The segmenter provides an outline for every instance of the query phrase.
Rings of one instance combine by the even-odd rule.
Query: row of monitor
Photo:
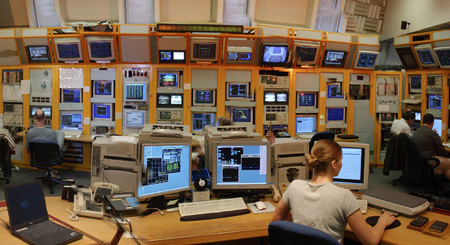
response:
[[[211,180],[213,193],[270,193],[271,176],[271,150],[268,142],[241,141],[222,141],[212,143],[212,156],[213,162],[211,170],[213,174]],[[166,195],[190,190],[191,186],[191,154],[190,144],[168,144],[142,144],[142,181],[138,182],[137,197],[141,200],[147,200],[148,198]],[[369,148],[367,144],[339,142],[342,148],[342,167],[339,174],[333,181],[336,185],[353,190],[362,190],[367,189],[369,168]]]
[[[414,50],[410,47],[397,47],[396,50],[403,65],[405,69],[419,69],[418,62],[424,68],[438,68],[436,67],[445,68],[450,68],[450,47],[436,47],[434,48],[429,44],[414,46]]]
[[[87,36],[86,40],[89,56],[89,60],[97,62],[108,61],[112,61],[116,59],[114,40],[112,36]],[[265,66],[272,66],[286,67],[290,65],[290,49],[288,43],[263,43],[261,53],[260,65]],[[194,62],[218,62],[219,40],[199,40],[191,39],[191,53],[190,60]],[[65,62],[75,62],[83,60],[80,40],[71,38],[69,39],[55,39],[55,51],[58,61]],[[320,50],[320,44],[311,42],[311,43],[294,44],[294,62],[298,66],[317,66]],[[347,50],[336,50],[326,49],[323,53],[321,67],[326,67],[343,68],[347,60]],[[26,48],[29,63],[51,63],[51,57],[48,45],[28,45]],[[353,68],[358,69],[372,69],[375,67],[379,52],[359,50],[356,57]],[[159,50],[158,55],[159,59],[159,63],[186,63],[186,51],[182,50]],[[249,46],[250,51],[240,52],[231,48],[227,50],[226,60],[232,62],[239,62],[249,64],[252,60],[253,53]]]

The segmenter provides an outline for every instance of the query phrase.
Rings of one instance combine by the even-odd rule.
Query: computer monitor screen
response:
[[[82,89],[62,89],[61,92],[61,103],[81,103],[82,101]]]
[[[83,121],[82,123],[83,115],[82,111],[61,111],[60,115],[61,129],[66,130],[82,130],[83,126]]]
[[[430,67],[437,66],[437,61],[435,57],[434,51],[432,50],[431,45],[427,45],[430,47],[422,48],[415,47],[415,49],[416,53],[423,68],[424,67]]]
[[[158,106],[170,106],[170,95],[168,94],[159,94],[157,98],[157,102]]]
[[[310,115],[304,114],[306,115],[297,115],[296,118],[296,132],[297,134],[308,133],[315,133],[317,130],[317,115]]]
[[[192,116],[192,131],[202,131],[204,126],[210,125],[214,126],[215,124],[215,113],[193,113]]]
[[[414,112],[414,117],[415,115],[414,121],[416,121],[420,122],[422,118],[421,116],[421,112],[416,112],[418,111]]]
[[[114,97],[114,81],[110,80],[111,81],[105,80],[93,80],[93,97]]]
[[[158,72],[158,78],[159,78],[158,82],[158,86],[161,87],[165,87],[178,88],[179,86],[179,72]]]
[[[341,89],[341,84],[339,83],[328,83],[327,86],[328,91],[327,96],[327,98],[342,98],[344,97],[343,93]]]
[[[435,118],[434,121],[433,127],[432,129],[436,131],[441,138],[442,136],[442,119],[438,118]]]
[[[301,46],[296,46],[296,54],[297,64],[298,66],[309,65],[316,65],[317,61],[319,45],[313,45],[309,46],[303,45]]]
[[[105,120],[112,121],[113,119],[113,108],[112,104],[92,104],[92,120]]]
[[[236,61],[239,60],[239,53],[237,52],[228,52],[228,60],[232,61]]]
[[[83,59],[82,56],[81,45],[79,42],[69,43],[56,43],[55,41],[56,45],[57,57],[59,61],[78,61]]]
[[[244,53],[240,53],[240,55],[239,59],[242,61],[250,61],[251,59],[252,53],[248,52],[242,52]]]
[[[410,83],[410,92],[413,93],[421,93],[421,75],[414,75],[409,77]]]
[[[137,192],[137,198],[140,200],[144,200],[152,197],[178,193],[182,191],[190,190],[191,182],[191,148],[190,143],[173,143],[175,144],[166,143],[164,144],[143,144],[141,157],[142,161],[142,177],[138,183]]]
[[[146,119],[146,111],[142,110],[126,110],[124,111],[125,117],[125,127],[132,128],[141,128],[144,126]]]
[[[316,107],[316,93],[307,93],[299,92],[298,95],[298,107]]]
[[[159,63],[184,63],[186,62],[185,55],[186,51],[165,50],[160,50],[159,53]]]
[[[264,102],[267,103],[275,103],[276,101],[276,92],[264,92]]]
[[[159,112],[158,116],[159,114],[158,120],[171,120],[171,113],[172,115],[171,111],[159,111]]]
[[[215,89],[193,89],[193,106],[215,106]]]
[[[125,82],[124,85],[124,100],[127,101],[146,101],[147,99],[147,83],[131,83]]]
[[[332,67],[343,68],[345,65],[347,54],[347,52],[346,51],[336,50],[325,50],[324,56],[322,62],[322,67]]]
[[[434,49],[436,55],[440,66],[442,68],[450,68],[450,47],[440,47]]]
[[[442,95],[429,94],[429,108],[432,109],[442,109]]]
[[[235,123],[252,123],[253,121],[253,109],[251,108],[233,108],[232,111],[232,121]]]
[[[50,55],[49,51],[48,46],[44,45],[37,45],[33,46],[26,46],[28,58],[29,63],[50,63],[51,61]]]
[[[218,58],[218,54],[219,48],[218,46],[219,42],[214,40],[191,40],[191,60],[194,62],[217,62]]]
[[[275,104],[288,104],[288,92],[280,91],[265,91],[264,94],[264,104],[268,105]]]
[[[276,97],[277,104],[278,103],[287,103],[288,101],[288,93],[286,92],[277,92]]]
[[[31,114],[29,115],[32,117],[34,117],[35,113],[38,109],[42,109],[44,111],[44,115],[48,118],[51,118],[52,113],[50,112],[52,112],[52,108],[48,106],[49,107],[35,106],[31,106],[30,109]]]
[[[413,53],[410,47],[400,47],[396,48],[397,53],[405,69],[419,69],[419,68]]]
[[[247,82],[227,82],[226,86],[227,92],[226,96],[226,100],[244,100],[249,99],[249,85],[251,85]]]
[[[338,142],[342,149],[342,166],[338,176],[333,178],[333,183],[338,186],[352,190],[364,190],[368,188],[369,174],[369,157],[370,153],[369,148],[369,144],[359,143],[342,142]]]
[[[354,68],[357,69],[374,69],[376,64],[377,59],[379,54],[379,52],[369,51],[365,51],[359,50],[357,56],[355,60]]]
[[[182,107],[182,98],[183,98],[182,94],[172,94],[170,97],[170,104],[173,106],[178,107],[178,106]]]
[[[277,44],[266,44],[268,43],[264,44],[263,45],[261,65],[266,66],[286,66],[289,56],[288,49],[288,45],[283,43]]]
[[[165,94],[159,93],[161,94],[157,94],[157,103],[158,107],[169,107],[174,108],[178,107],[181,108],[183,107],[183,95],[181,94],[171,94],[163,93]]]
[[[327,108],[327,121],[330,122],[344,122],[345,120],[345,109],[343,108]]]
[[[95,61],[109,61],[113,60],[115,56],[114,49],[114,45],[113,38],[111,37],[87,37],[87,42],[90,60]]]
[[[269,187],[270,175],[270,147],[268,142],[248,142],[244,141],[238,142],[229,142],[223,141],[221,142],[213,142],[212,149],[213,154],[212,159],[213,162],[212,167],[213,177],[212,186],[213,192],[219,193],[221,192],[230,193],[234,192],[243,193],[266,193],[270,191]]]

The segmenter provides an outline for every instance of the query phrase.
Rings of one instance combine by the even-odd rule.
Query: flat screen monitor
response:
[[[79,89],[61,89],[61,103],[82,103],[82,90],[81,88]]]
[[[367,51],[359,50],[355,60],[354,67],[356,69],[374,69],[377,61],[378,55],[379,57],[379,52],[371,51]]]
[[[86,39],[87,44],[88,48],[89,58],[92,61],[110,61],[115,60],[115,51],[114,41],[112,36],[87,36]]]
[[[431,44],[425,44],[427,45],[423,45],[415,46],[414,48],[416,52],[418,59],[423,68],[431,67],[435,67],[438,66],[438,63],[434,52],[431,46]]]
[[[296,134],[300,134],[307,133],[305,134],[311,133],[315,133],[317,130],[317,115],[311,115],[306,114],[302,115],[297,115],[296,118]]]
[[[430,94],[429,95],[429,108],[432,109],[442,109],[442,95]]]
[[[75,62],[82,61],[83,57],[80,40],[78,39],[64,38],[66,39],[55,39],[56,54],[57,56],[58,61],[65,62]]]
[[[412,75],[414,76],[409,76],[410,86],[410,92],[413,93],[421,93],[421,75]]]
[[[264,66],[283,66],[281,67],[287,66],[289,55],[288,47],[287,43],[263,43],[262,48],[262,54],[261,65]]]
[[[303,108],[309,107],[314,108],[316,108],[316,104],[317,102],[316,97],[316,93],[314,92],[298,92],[298,99],[297,103],[298,107]]]
[[[345,66],[347,56],[347,52],[346,51],[338,50],[325,50],[322,62],[322,67],[329,67],[344,68]]]
[[[137,198],[142,201],[152,197],[161,196],[168,194],[175,194],[184,191],[190,190],[191,186],[191,147],[190,143],[182,143],[146,144],[148,143],[142,145],[141,155],[142,163],[142,178],[138,181],[137,190]]]
[[[30,106],[30,117],[34,118],[35,113],[38,109],[42,109],[44,112],[45,117],[49,119],[52,115],[52,107],[50,106]]]
[[[342,149],[342,166],[338,176],[333,178],[333,183],[338,186],[351,190],[365,190],[368,188],[369,178],[369,165],[370,161],[369,159],[370,153],[369,144],[360,143],[344,142],[338,142]]]
[[[94,80],[92,81],[93,93],[93,97],[99,97],[114,98],[114,81],[112,80]]]
[[[226,85],[226,99],[227,101],[238,100],[249,100],[249,89],[250,83],[248,82],[227,82]]]
[[[213,192],[218,193],[250,193],[266,193],[270,192],[269,186],[270,178],[270,147],[268,142],[243,141],[237,142],[232,141],[230,142],[222,141],[222,142],[212,142],[212,173],[213,171],[212,186]]]
[[[339,83],[328,83],[327,85],[327,89],[328,93],[327,94],[327,98],[342,98],[344,97],[343,93],[341,89],[341,84]]]
[[[171,88],[179,88],[180,86],[179,81],[179,77],[180,73],[179,72],[169,71],[158,71],[158,87]]]
[[[434,50],[437,57],[437,59],[441,68],[450,68],[450,47],[438,47],[440,48],[435,48]]]
[[[183,106],[183,94],[174,94],[160,93],[158,94],[157,95],[157,103],[158,107],[165,108],[163,107],[172,108],[182,108]]]
[[[317,62],[318,53],[320,45],[318,44],[295,44],[296,63],[297,66],[314,66],[318,63]]]
[[[345,108],[327,108],[327,122],[345,122]]]
[[[28,58],[28,62],[31,63],[51,63],[51,59],[48,46],[46,45],[31,45],[26,47]]]
[[[237,124],[242,123],[253,123],[253,108],[233,108],[232,111],[232,119],[233,123]]]
[[[432,129],[436,131],[441,138],[442,136],[442,119],[438,118],[435,118],[434,121],[433,127]]]
[[[215,124],[215,113],[193,113],[192,116],[192,131],[202,131],[204,127],[209,125],[214,126]]]
[[[61,129],[64,130],[82,130],[83,126],[83,115],[82,111],[61,111],[60,113],[60,117]]]
[[[193,89],[193,106],[215,106],[215,89]]]
[[[192,62],[217,62],[218,60],[219,46],[219,41],[217,40],[199,40],[191,39],[191,55],[190,57]]]
[[[126,82],[125,81],[123,91],[124,89],[124,101],[147,101],[147,83],[145,82]]]
[[[159,53],[159,63],[186,63],[186,57],[185,59],[186,51],[180,50],[160,50]]]
[[[124,110],[125,120],[124,119],[125,127],[130,128],[143,128],[144,125],[146,121],[146,111],[144,110]]]
[[[419,69],[418,65],[414,56],[413,52],[410,47],[397,47],[396,50],[403,65],[405,69]]]
[[[288,104],[288,92],[286,91],[265,91],[264,94],[264,104],[267,105],[273,105],[277,104],[280,105],[284,104]]]
[[[93,105],[92,103],[92,120],[101,120],[112,121],[113,119],[113,105],[111,104],[94,103]]]

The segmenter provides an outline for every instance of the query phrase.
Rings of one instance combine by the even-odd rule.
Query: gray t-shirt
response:
[[[293,222],[301,224],[318,229],[334,237],[341,243],[346,226],[346,218],[360,209],[359,205],[354,196],[349,190],[338,187],[332,183],[318,184],[312,184],[311,182],[303,180],[294,180],[287,189],[282,198],[286,206],[291,210],[292,214]]]
[[[32,128],[27,131],[26,139],[25,143],[26,149],[29,149],[29,143],[35,140],[45,140],[55,142],[57,142],[60,148],[61,149],[64,143],[64,133],[61,131],[56,132],[52,129],[48,128]]]

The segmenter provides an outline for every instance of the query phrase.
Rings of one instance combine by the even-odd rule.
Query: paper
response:
[[[115,114],[115,118],[118,119],[122,119],[122,112],[116,112]]]
[[[22,80],[21,83],[21,92],[22,96],[24,94],[30,94],[30,80]]]
[[[259,210],[256,206],[255,203],[249,203],[247,204],[250,208],[252,212],[256,214],[261,213],[274,212],[275,210],[275,208],[270,201],[264,201],[264,203],[266,207],[267,208],[263,210]]]
[[[186,90],[190,90],[191,89],[191,85],[189,84],[184,84],[184,89]]]
[[[90,91],[90,87],[88,86],[84,86],[83,92],[84,90],[85,93],[89,93]]]
[[[85,117],[84,120],[84,125],[89,125],[90,123],[90,117]]]

